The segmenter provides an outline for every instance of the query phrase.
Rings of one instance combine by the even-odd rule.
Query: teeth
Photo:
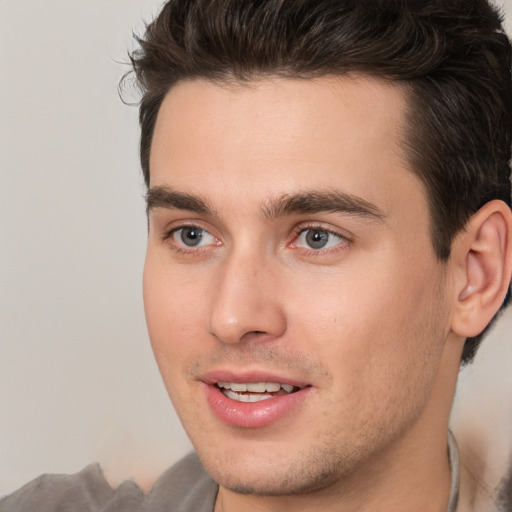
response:
[[[239,394],[231,390],[227,390],[223,393],[229,398],[237,401],[249,403],[261,401],[266,400],[272,398],[272,395],[268,394]]]
[[[230,388],[232,391],[243,392],[247,391],[247,386],[246,384],[238,383],[231,383],[230,386]]]
[[[225,390],[229,390],[240,393],[246,392],[257,393],[276,393],[282,388],[286,393],[290,393],[294,390],[294,386],[287,384],[274,383],[270,382],[247,383],[221,382],[217,382],[217,386]]]
[[[250,392],[253,392],[262,393],[266,391],[271,391],[268,389],[266,389],[266,383],[262,382],[260,383],[250,383],[246,385],[246,390]]]

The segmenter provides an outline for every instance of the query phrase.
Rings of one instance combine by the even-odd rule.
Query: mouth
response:
[[[302,404],[314,395],[314,387],[309,383],[294,380],[265,372],[247,372],[235,373],[228,371],[215,371],[202,376],[203,388],[207,402],[214,415],[224,423],[231,426],[250,428],[264,427],[282,421],[296,413],[302,408]]]
[[[228,382],[216,382],[215,386],[228,398],[239,402],[250,403],[258,402],[295,393],[300,391],[300,387],[289,384],[274,382],[258,382],[250,383]]]

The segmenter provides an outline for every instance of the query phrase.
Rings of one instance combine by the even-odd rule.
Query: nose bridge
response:
[[[210,330],[220,340],[225,343],[236,343],[242,341],[247,334],[256,333],[261,337],[269,338],[276,337],[283,333],[286,328],[286,319],[277,294],[273,282],[273,264],[270,258],[264,255],[261,251],[240,248],[232,251],[222,264],[216,280],[217,285],[212,302],[210,316]]]

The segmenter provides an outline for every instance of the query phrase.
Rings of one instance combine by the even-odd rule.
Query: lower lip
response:
[[[281,420],[293,412],[304,400],[309,394],[312,388],[308,387],[302,389],[296,392],[256,402],[249,403],[236,401],[229,398],[224,395],[216,385],[205,385],[206,389],[207,402],[214,413],[220,420],[229,425],[247,428],[258,428],[268,426]]]

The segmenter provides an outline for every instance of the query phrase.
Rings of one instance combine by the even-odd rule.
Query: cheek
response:
[[[442,305],[436,291],[436,271],[408,273],[402,268],[414,268],[410,265],[388,266],[384,269],[370,271],[371,266],[362,266],[368,270],[364,273],[348,272],[317,281],[316,286],[300,287],[309,290],[307,294],[294,290],[294,312],[289,314],[298,322],[293,327],[296,339],[305,339],[309,350],[313,350],[330,368],[342,387],[350,393],[369,385],[398,385],[412,373],[422,372],[419,361],[427,356],[430,362],[440,355],[445,326],[442,317]],[[425,373],[432,373],[432,368],[425,364]]]
[[[199,289],[198,281],[191,277],[173,273],[160,264],[156,258],[148,251],[144,268],[143,285],[143,290],[145,313],[150,340],[156,361],[165,380],[171,378],[173,371],[192,349],[199,340],[199,332],[203,317],[201,310],[202,305],[198,298],[204,295],[204,290]]]

